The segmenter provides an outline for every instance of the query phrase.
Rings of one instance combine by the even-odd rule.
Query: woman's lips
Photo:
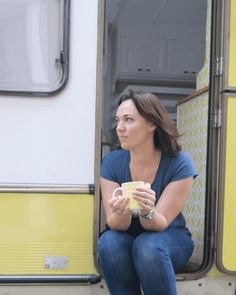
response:
[[[126,136],[119,136],[119,139],[122,140],[129,138]]]

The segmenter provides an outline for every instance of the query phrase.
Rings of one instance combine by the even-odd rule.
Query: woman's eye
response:
[[[119,124],[119,120],[117,119],[115,119],[115,125],[118,125]]]
[[[128,118],[127,116],[126,121],[133,121],[133,118],[129,117]]]

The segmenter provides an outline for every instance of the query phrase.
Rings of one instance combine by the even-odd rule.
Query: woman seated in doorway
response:
[[[103,159],[101,169],[101,189],[106,218],[107,227],[99,239],[99,260],[104,278],[111,295],[141,295],[141,288],[145,295],[177,295],[175,272],[181,269],[191,256],[194,247],[190,232],[186,226],[184,218],[181,211],[190,194],[194,178],[198,175],[189,154],[182,151],[177,141],[179,135],[175,125],[158,98],[153,94],[146,92],[137,92],[129,91],[120,98],[116,114],[116,131],[122,149],[113,151]],[[139,215],[133,215],[129,205],[129,198],[121,193],[116,197],[112,199],[113,191],[123,183],[133,181],[142,181],[146,184],[137,187],[132,196],[138,203],[141,208]]]

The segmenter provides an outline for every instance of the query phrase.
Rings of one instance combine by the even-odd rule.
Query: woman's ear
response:
[[[156,130],[156,126],[151,122],[149,122],[149,126],[150,126],[152,131]]]

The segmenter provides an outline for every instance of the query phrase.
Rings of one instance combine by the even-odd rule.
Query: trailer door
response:
[[[220,145],[219,160],[219,177],[218,182],[219,194],[217,225],[217,267],[223,272],[231,274],[236,273],[236,237],[235,233],[236,223],[236,181],[235,177],[236,155],[236,138],[235,134],[236,120],[236,38],[236,2],[233,0],[225,1],[223,9],[224,13],[222,17],[223,31],[221,43],[222,53],[221,57],[217,60],[220,62],[219,70],[221,67],[222,71],[217,74],[221,76],[220,82],[221,84],[221,93],[219,106],[221,110],[220,136],[219,141]]]

